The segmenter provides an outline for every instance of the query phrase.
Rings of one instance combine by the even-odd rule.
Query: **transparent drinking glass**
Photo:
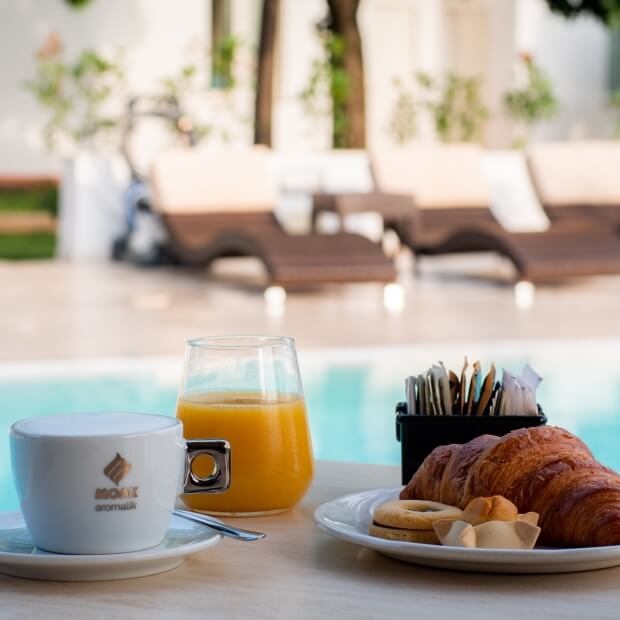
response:
[[[186,495],[183,500],[191,509],[215,514],[242,515],[272,514],[290,509],[300,501],[310,485],[313,474],[313,455],[302,385],[293,338],[258,336],[222,336],[189,340],[184,372],[177,404],[177,417],[183,422],[185,438],[190,439],[204,437],[227,439],[231,448],[231,483],[228,490],[217,495]],[[194,463],[193,471],[204,478],[211,472],[211,463]]]

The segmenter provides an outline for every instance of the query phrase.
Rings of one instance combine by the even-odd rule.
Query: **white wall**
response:
[[[397,79],[407,86],[411,83],[416,72],[423,70],[434,72],[441,63],[441,54],[437,44],[437,38],[428,36],[433,32],[432,24],[437,21],[436,0],[428,0],[424,3],[407,0],[364,0],[359,11],[359,23],[362,36],[366,85],[367,142],[370,147],[379,149],[384,144],[390,144],[389,128],[396,92],[394,83]],[[429,22],[429,27],[421,27]]]
[[[487,94],[494,111],[500,111],[501,95],[514,76],[515,50],[530,51],[549,73],[563,105],[557,120],[539,128],[538,137],[549,138],[582,135],[609,135],[610,117],[607,104],[608,36],[603,26],[586,17],[570,22],[549,13],[543,0],[474,0],[487,8],[485,32],[466,59],[452,40],[445,10],[454,0],[362,0],[359,18],[364,47],[368,140],[370,146],[389,141],[388,129],[395,93],[392,80],[397,77],[409,79],[420,68],[435,74],[458,62],[479,62],[487,78]],[[107,50],[124,48],[129,83],[132,91],[147,91],[193,56],[190,49],[207,48],[210,31],[210,0],[93,0],[91,5],[80,11],[69,10],[62,0],[0,0],[0,174],[56,171],[57,161],[45,154],[39,135],[45,115],[28,92],[19,85],[33,73],[33,54],[51,30],[57,30],[71,53],[89,46]],[[281,150],[326,149],[330,144],[330,118],[318,122],[306,117],[299,97],[307,83],[312,61],[322,53],[315,32],[315,23],[326,14],[326,0],[282,0],[282,9],[274,111],[274,145]],[[256,45],[259,13],[257,0],[232,0],[233,29],[246,44],[240,61],[247,76],[253,73],[252,53]],[[494,146],[510,143],[505,118],[489,123],[486,139]],[[241,140],[250,135],[253,95],[247,88],[234,95],[247,120]],[[459,43],[477,39],[476,20],[469,17]],[[423,123],[419,128],[421,139],[431,139],[431,128]]]
[[[322,0],[281,0],[281,8],[277,50],[275,66],[274,94],[273,143],[276,148],[288,151],[296,151],[304,148],[321,149],[329,148],[331,141],[331,122],[329,118],[308,117],[301,102],[301,94],[308,84],[313,61],[322,57],[322,49],[316,31],[316,24],[327,14],[327,4]]]
[[[517,51],[515,35],[516,6],[520,0],[503,0],[499,2],[492,0],[485,0],[489,10],[488,23],[488,47],[486,59],[486,102],[492,114],[486,125],[486,144],[491,147],[504,147],[510,145],[513,139],[511,126],[502,112],[503,101],[506,91],[512,87],[514,76],[511,70],[514,63]]]

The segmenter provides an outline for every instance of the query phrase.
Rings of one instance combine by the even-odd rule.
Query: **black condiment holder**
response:
[[[401,444],[402,484],[407,484],[424,459],[438,446],[456,443],[465,443],[483,434],[502,436],[520,428],[541,426],[547,424],[547,419],[539,405],[538,407],[539,415],[535,416],[515,415],[489,416],[421,415],[409,415],[407,403],[401,402],[396,405],[396,438]]]

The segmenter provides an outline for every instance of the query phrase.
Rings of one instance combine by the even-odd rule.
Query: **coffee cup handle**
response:
[[[231,470],[230,445],[228,441],[216,439],[196,439],[192,440],[186,440],[187,448],[185,467],[184,494],[205,493],[212,493],[226,490],[230,486],[231,478]],[[192,470],[192,464],[195,458],[204,454],[212,458],[214,462],[213,472],[205,478],[197,476]]]

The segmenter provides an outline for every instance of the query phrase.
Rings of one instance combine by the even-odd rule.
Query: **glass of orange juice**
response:
[[[177,417],[183,422],[185,438],[215,437],[228,440],[231,448],[231,483],[228,490],[219,494],[186,495],[183,499],[190,509],[214,514],[246,516],[272,514],[288,510],[299,502],[309,487],[313,474],[313,455],[301,380],[294,342],[292,338],[261,336],[226,336],[189,340],[183,379],[177,404]],[[212,463],[195,462],[192,467],[194,474],[205,478],[212,472]]]

